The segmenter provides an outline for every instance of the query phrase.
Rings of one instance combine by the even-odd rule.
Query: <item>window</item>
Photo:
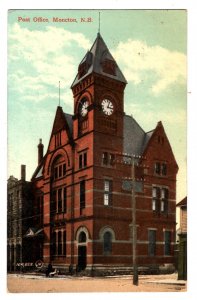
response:
[[[111,254],[112,250],[112,234],[108,231],[104,233],[103,240],[103,246],[104,254]]]
[[[62,177],[62,165],[60,165],[59,168],[59,177]]]
[[[85,153],[81,153],[79,156],[79,169],[81,169],[87,166],[87,152],[83,152]]]
[[[153,187],[152,192],[152,210],[157,213],[165,213],[165,215],[168,211],[168,190],[167,188],[157,187]]]
[[[166,176],[167,174],[167,165],[166,163],[162,163],[156,162],[154,166],[154,170],[155,174],[160,175]]]
[[[64,191],[64,197],[63,206],[63,210],[66,214],[67,210],[67,189],[65,186]]]
[[[156,212],[160,211],[159,210],[160,202],[159,204],[160,192],[160,188],[156,187],[153,187],[152,194],[152,210]]]
[[[56,190],[54,190],[53,189],[52,194],[51,198],[52,196],[51,203],[51,214],[54,214],[56,211]]]
[[[55,146],[56,148],[60,146],[61,144],[61,131],[55,134]]]
[[[66,164],[64,162],[63,167],[63,176],[67,175],[66,174]]]
[[[162,163],[161,166],[161,174],[165,176],[166,174],[167,176],[167,165],[164,163]]]
[[[66,165],[67,164],[63,163],[62,158],[60,161],[58,160],[55,165],[53,169],[53,179],[56,180],[60,178],[61,178],[66,175]]]
[[[115,155],[111,153],[105,152],[103,152],[102,157],[102,164],[106,166],[113,166],[113,165],[115,161]]]
[[[78,241],[78,243],[86,243],[86,236],[85,232],[82,231],[79,236]]]
[[[54,215],[56,213],[60,213],[65,212],[66,214],[67,210],[67,188],[65,187],[57,189],[56,189],[52,191],[51,195],[51,199],[50,203],[51,203],[50,207],[51,211],[51,215]]]
[[[54,169],[54,179],[57,179],[58,177],[58,168],[56,166]]]
[[[156,254],[156,230],[149,230],[148,233],[148,242],[149,240],[148,248],[148,252],[149,256],[155,256]]]
[[[58,189],[58,212],[62,212],[62,189]]]
[[[84,180],[80,182],[80,214],[82,211],[85,207],[85,180]]]
[[[58,255],[62,255],[62,232],[60,231],[58,231]]]
[[[164,188],[162,188],[161,191],[161,212],[166,213],[168,212],[168,189]]]
[[[110,153],[109,156],[109,164],[112,166],[114,163],[115,159],[115,155]]]
[[[66,256],[66,232],[64,229],[63,234],[63,255]]]
[[[165,231],[164,234],[164,254],[166,255],[170,255],[171,253],[171,232],[169,231]]]
[[[52,255],[56,255],[56,232],[54,231],[52,235]]]
[[[102,156],[102,161],[103,165],[107,165],[108,163],[108,153],[106,152],[104,152]]]
[[[111,75],[116,76],[116,66],[114,61],[109,59],[105,59],[102,63],[103,72],[107,73]]]
[[[52,241],[51,245],[52,255],[55,256],[62,256],[62,255],[66,256],[66,231],[64,230],[57,230],[52,233]]]
[[[104,180],[104,205],[108,206],[111,205],[112,199],[112,181],[110,180]]]
[[[155,163],[155,172],[156,174],[160,174],[160,163]]]

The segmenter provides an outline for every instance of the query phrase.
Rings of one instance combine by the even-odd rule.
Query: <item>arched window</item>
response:
[[[81,243],[85,243],[86,241],[86,236],[85,232],[82,231],[79,236],[78,242]]]
[[[103,246],[104,254],[111,254],[112,250],[112,236],[111,232],[108,231],[104,233],[103,238]]]

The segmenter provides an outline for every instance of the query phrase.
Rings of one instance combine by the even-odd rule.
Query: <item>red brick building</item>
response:
[[[174,258],[176,195],[176,175],[178,168],[169,142],[161,122],[158,123],[155,129],[146,133],[131,116],[127,116],[124,112],[124,90],[127,83],[125,78],[109,51],[100,34],[98,34],[96,40],[79,65],[77,74],[71,87],[74,99],[74,111],[72,116],[63,111],[62,107],[58,106],[55,117],[48,148],[44,157],[42,141],[38,146],[38,166],[33,175],[32,180],[34,192],[34,223],[36,228],[44,228],[44,237],[42,244],[43,251],[42,256],[37,253],[35,259],[41,258],[45,263],[51,261],[53,265],[67,270],[70,265],[76,266],[90,274],[95,274],[112,272],[125,273],[132,269],[132,239],[130,227],[132,220],[132,212],[131,189],[126,185],[131,184],[132,170],[129,155],[134,160],[137,237],[137,262],[139,267],[156,268],[170,266],[174,264]]]

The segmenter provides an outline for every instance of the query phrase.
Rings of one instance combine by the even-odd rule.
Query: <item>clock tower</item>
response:
[[[114,151],[122,151],[121,147],[123,135],[124,98],[124,89],[127,82],[125,78],[108,49],[99,32],[91,49],[87,53],[79,65],[78,69],[78,73],[71,87],[74,95],[74,139],[80,138],[90,132],[94,131],[94,140],[101,140],[104,136],[108,136],[110,141],[112,144],[107,147],[114,147]]]
[[[93,241],[88,243],[87,249],[82,249],[80,244],[78,244],[78,262],[81,266],[88,265],[93,269],[95,265],[103,265],[107,259],[106,255],[108,250],[103,255],[102,245],[105,232],[111,239],[114,233],[110,232],[110,228],[116,229],[114,226],[117,216],[114,210],[120,205],[120,201],[116,196],[121,189],[121,184],[116,184],[118,178],[122,176],[121,171],[116,167],[115,160],[116,154],[123,151],[123,134],[124,112],[124,90],[127,82],[125,78],[107,47],[99,32],[92,47],[84,57],[78,67],[78,73],[71,87],[73,92],[74,100],[73,133],[73,137],[75,145],[75,181],[79,182],[80,188],[76,194],[84,195],[79,205],[81,207],[78,217],[75,212],[75,218],[80,217],[83,221],[83,226],[87,229],[86,236]],[[124,227],[124,220],[122,224],[120,221],[118,226]],[[101,239],[99,243],[95,242]],[[87,251],[88,257],[85,256]]]

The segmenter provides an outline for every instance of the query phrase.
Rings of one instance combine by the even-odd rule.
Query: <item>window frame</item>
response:
[[[104,206],[111,206],[112,204],[112,199],[113,181],[110,179],[104,179],[104,189],[103,202]]]

